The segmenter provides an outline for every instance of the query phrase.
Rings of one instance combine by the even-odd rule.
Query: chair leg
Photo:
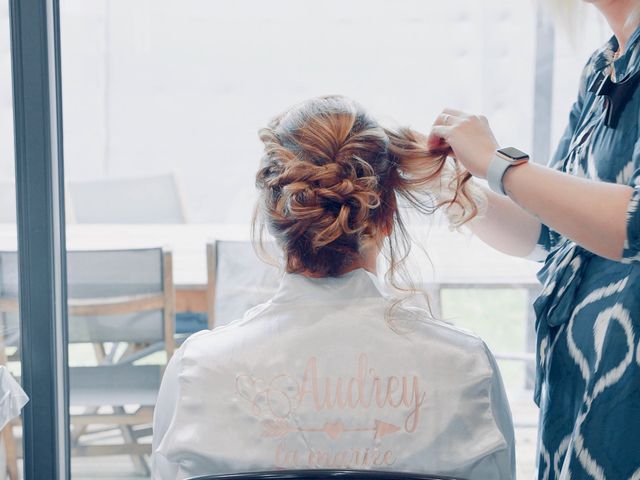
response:
[[[3,438],[6,454],[7,473],[10,480],[19,480],[19,477],[17,461],[17,456],[15,438],[13,432],[13,426],[10,421],[2,430],[2,440]]]
[[[73,425],[72,423],[72,428],[70,436],[70,442],[72,447],[77,446],[79,443],[82,436],[87,431],[88,425]],[[100,408],[96,407],[92,407],[90,408],[85,408],[84,413],[87,414],[96,414]]]
[[[108,363],[107,364],[113,363],[113,356],[118,346],[114,345],[108,356],[103,343],[95,343],[94,348],[98,364]],[[138,455],[132,454],[131,458],[137,473],[146,476],[150,476],[150,471],[149,466],[144,455]],[[137,443],[137,438],[134,431],[130,425],[122,425],[115,427],[120,429],[124,442],[127,444]],[[88,425],[74,427],[71,437],[72,446],[78,445],[81,437],[87,430]],[[139,344],[129,344],[116,364],[121,362],[131,354],[135,354],[135,352],[145,345]],[[124,408],[120,407],[113,407],[114,413],[125,414]],[[98,409],[94,407],[86,410],[91,413],[97,413]]]
[[[147,462],[144,455],[131,455],[131,458],[137,473],[141,474],[144,476],[150,476],[150,470]],[[137,439],[135,433],[130,425],[122,425],[120,427],[122,434],[125,443],[130,444],[137,443]],[[123,407],[114,407],[114,413],[122,414],[126,413]]]
[[[70,437],[71,446],[75,446],[78,445],[83,434],[87,431],[88,425],[83,425],[79,426],[77,425],[73,427]],[[104,362],[107,355],[105,349],[104,344],[100,343],[94,343],[93,345],[97,363],[100,364]],[[86,408],[85,413],[93,414],[97,413],[99,409],[96,406],[91,408]]]

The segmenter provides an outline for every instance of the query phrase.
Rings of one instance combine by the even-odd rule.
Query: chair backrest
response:
[[[165,342],[169,356],[173,351],[174,315],[174,289],[172,277],[172,253],[159,248],[146,249],[97,251],[71,251],[67,253],[67,289],[69,308],[69,343],[90,343],[113,342],[144,343]],[[6,328],[11,331],[17,327],[18,321],[17,299],[18,295],[18,258],[15,252],[0,252],[0,310],[5,314]]]
[[[287,470],[256,472],[237,473],[192,477],[188,480],[293,480],[324,480],[331,479],[364,480],[461,480],[464,479],[443,476],[401,472],[361,470],[342,470],[321,469],[317,470]]]
[[[107,405],[128,405],[155,406],[163,372],[163,366],[155,364],[126,364],[117,364],[93,366],[75,366],[69,368],[70,402],[71,406],[90,406],[97,407]],[[103,423],[98,420],[96,423]]]
[[[69,190],[76,223],[112,223],[116,224],[145,223],[185,223],[185,217],[179,190],[175,177],[171,174],[137,178],[105,179],[77,182],[68,182],[67,188]]]
[[[258,257],[250,241],[218,241],[207,244],[208,282],[208,315],[210,328],[220,326],[242,317],[247,310],[266,301],[273,296],[279,284],[282,274],[281,269],[265,262]],[[273,244],[269,244],[265,247],[271,252],[274,248],[269,248]]]

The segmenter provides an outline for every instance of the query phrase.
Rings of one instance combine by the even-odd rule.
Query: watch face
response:
[[[507,157],[515,161],[525,159],[529,157],[529,155],[513,147],[508,147],[497,150],[502,154]]]

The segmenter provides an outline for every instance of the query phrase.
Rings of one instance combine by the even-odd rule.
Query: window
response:
[[[74,478],[132,475],[148,476],[153,396],[168,355],[190,332],[207,327],[207,315],[212,316],[206,243],[211,239],[246,239],[255,197],[253,179],[262,150],[256,133],[275,114],[297,102],[316,95],[339,93],[355,98],[381,120],[426,131],[443,105],[488,116],[499,141],[531,152],[535,122],[551,123],[551,145],[558,141],[575,94],[580,71],[589,53],[607,37],[606,27],[589,16],[577,50],[560,34],[546,46],[553,53],[550,118],[535,118],[536,60],[537,11],[533,2],[517,1],[332,0],[321,2],[286,0],[181,0],[60,0],[67,242],[71,426],[70,443]],[[498,254],[479,242],[416,220],[415,235],[434,261],[434,269],[418,254],[414,263],[443,318],[480,333],[498,356],[514,412],[518,442],[518,474],[530,477],[535,467],[536,409],[531,399],[533,339],[530,303],[535,291],[535,265]],[[7,28],[0,28],[0,91],[0,133],[10,138],[9,46]],[[10,142],[0,143],[0,176],[12,183],[14,155]],[[0,4],[0,27],[9,23],[6,0]],[[105,397],[121,399],[105,404]],[[1,233],[9,237],[14,226]]]

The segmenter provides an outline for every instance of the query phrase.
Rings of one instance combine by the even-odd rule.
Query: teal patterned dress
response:
[[[626,52],[614,61],[613,53],[619,47],[614,37],[590,58],[583,72],[579,94],[570,114],[569,124],[550,166],[575,176],[632,186],[634,190],[627,212],[627,236],[622,261],[613,261],[597,256],[545,226],[541,230],[539,245],[548,254],[539,275],[544,289],[535,303],[537,340],[537,380],[535,399],[541,409],[538,472],[538,479],[581,479],[640,480],[640,130],[640,85],[633,93],[621,114],[616,129],[605,125],[605,100],[594,92],[593,85],[599,75],[611,75],[614,82],[624,81],[640,69],[640,28],[630,39]]]

